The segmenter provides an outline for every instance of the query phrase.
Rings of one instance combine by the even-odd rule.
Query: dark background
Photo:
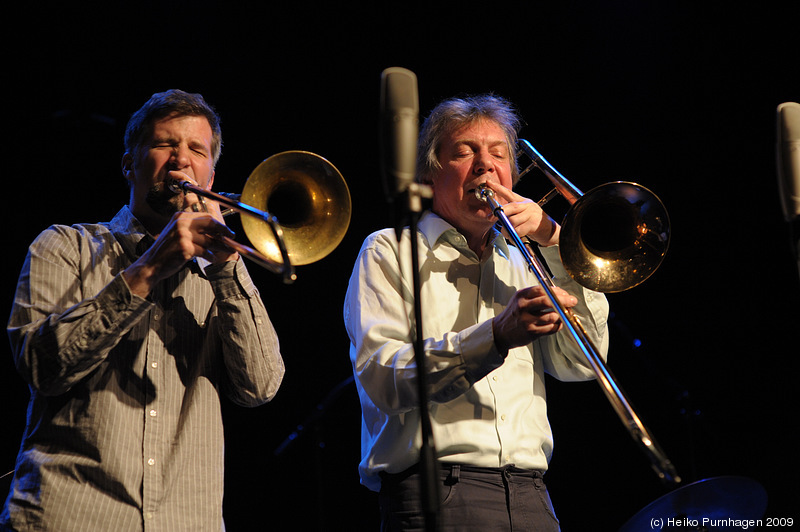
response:
[[[222,115],[225,146],[217,171],[216,189],[239,193],[251,171],[266,157],[291,148],[312,151],[329,159],[345,175],[353,200],[352,222],[343,243],[323,261],[298,268],[298,282],[287,287],[273,274],[250,266],[280,336],[288,373],[274,402],[250,411],[225,404],[227,456],[226,517],[229,530],[292,529],[375,530],[376,499],[358,483],[359,414],[340,309],[351,268],[364,236],[391,223],[380,180],[378,129],[380,71],[402,65],[418,74],[422,115],[443,97],[491,90],[516,102],[527,122],[522,134],[560,171],[584,191],[612,180],[634,180],[658,193],[672,220],[672,241],[665,262],[650,280],[633,290],[608,296],[615,313],[609,366],[645,422],[687,483],[734,474],[761,482],[770,497],[767,516],[798,518],[796,388],[800,291],[789,226],[782,218],[775,168],[775,108],[781,102],[799,100],[798,3],[646,2],[630,1],[589,2],[365,5],[255,4],[237,8],[208,1],[121,2],[77,9],[38,3],[34,9],[5,8],[2,76],[7,105],[6,176],[4,305],[8,309],[28,243],[49,224],[109,220],[128,198],[120,170],[124,124],[151,93],[173,87],[203,93]],[[666,491],[595,383],[561,384],[550,380],[548,393],[557,449],[546,478],[564,531],[614,530]],[[11,471],[24,424],[27,389],[16,374],[7,346],[0,367],[4,419],[0,468]],[[530,176],[517,189],[538,200],[540,176]],[[305,430],[280,454],[274,452],[300,424]]]

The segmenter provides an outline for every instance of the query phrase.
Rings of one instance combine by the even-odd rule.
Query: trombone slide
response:
[[[199,197],[213,200],[223,205],[232,211],[258,218],[268,224],[272,231],[279,246],[283,259],[283,265],[271,260],[263,254],[253,248],[240,243],[229,237],[218,237],[223,244],[239,253],[239,254],[274,273],[282,275],[285,283],[293,283],[297,277],[283,242],[282,231],[276,218],[271,214],[235,200],[228,195],[215,193],[185,181],[173,181],[169,187],[175,192],[194,193]]]
[[[574,340],[594,371],[607,398],[633,438],[640,443],[650,459],[651,465],[659,478],[666,483],[677,484],[682,482],[672,463],[663,452],[635,412],[619,386],[617,384],[587,333],[575,315],[561,304],[552,290],[555,284],[542,263],[536,255],[530,253],[505,214],[501,206],[494,196],[494,192],[484,184],[474,191],[479,199],[490,204],[494,213],[518,248],[562,320],[567,331]]]

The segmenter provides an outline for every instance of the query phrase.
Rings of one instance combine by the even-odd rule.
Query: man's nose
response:
[[[189,151],[187,147],[178,145],[174,148],[172,154],[170,161],[171,165],[176,169],[181,169],[186,167],[190,165]]]
[[[481,175],[487,172],[494,172],[494,166],[493,161],[488,152],[481,150],[475,154],[473,166],[473,170],[477,175]]]

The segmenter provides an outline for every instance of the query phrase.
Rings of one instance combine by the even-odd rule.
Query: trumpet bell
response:
[[[634,287],[646,280],[662,263],[668,248],[670,227],[668,213],[659,198],[646,188],[634,183],[624,182],[611,182],[597,187],[584,194],[573,205],[562,224],[559,246],[563,263],[568,273],[581,285],[593,290],[606,293],[620,292]]]
[[[272,214],[276,217],[283,234],[283,240],[290,262],[295,265],[309,264],[319,260],[331,253],[343,239],[349,225],[351,214],[351,198],[346,182],[335,166],[321,156],[305,151],[287,151],[270,156],[255,168],[245,184],[241,198],[242,202]],[[284,263],[278,242],[268,224],[258,218],[242,217],[242,226],[253,246],[273,262]]]

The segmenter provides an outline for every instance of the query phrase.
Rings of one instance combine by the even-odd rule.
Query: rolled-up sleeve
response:
[[[243,262],[239,260],[206,269],[216,300],[219,333],[222,345],[223,359],[228,379],[226,393],[232,401],[242,406],[256,406],[271,400],[277,392],[284,376],[285,369],[280,350],[278,337],[259,292],[252,281]]]

